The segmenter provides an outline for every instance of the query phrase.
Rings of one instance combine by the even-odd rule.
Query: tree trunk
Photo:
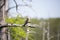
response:
[[[7,5],[6,4],[8,0],[0,0],[0,7],[2,6],[0,10],[0,25],[5,25],[6,23],[5,22],[5,18],[7,15],[6,11],[6,7]],[[4,28],[0,28],[0,40],[7,40],[7,28],[6,27]],[[5,3],[3,7],[2,5],[3,5],[4,1]]]
[[[2,32],[1,30],[2,35],[1,40],[7,40],[7,28],[2,28]]]

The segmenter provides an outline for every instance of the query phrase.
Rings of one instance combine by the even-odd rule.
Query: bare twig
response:
[[[17,6],[14,6],[9,8],[5,11],[7,12],[12,9],[16,7]],[[24,5],[18,4],[20,5],[16,5],[19,6],[26,6]]]
[[[14,0],[14,1],[16,5],[16,12],[18,9],[18,5],[16,1],[17,0]]]

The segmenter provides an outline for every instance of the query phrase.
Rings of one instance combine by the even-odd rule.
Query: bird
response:
[[[23,25],[24,27],[25,25],[26,27],[27,23],[31,23],[29,21],[29,18],[26,18],[26,20],[24,24]]]

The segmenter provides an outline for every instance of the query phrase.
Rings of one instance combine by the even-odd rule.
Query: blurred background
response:
[[[60,28],[60,0],[1,0],[0,3],[0,24],[4,25],[2,24],[6,23],[9,24],[14,25],[13,27],[9,27],[9,26],[6,28],[0,28],[0,40],[60,40],[60,30],[59,32]],[[24,25],[24,24],[26,21],[28,17],[28,23],[24,26],[18,26],[20,25]],[[17,27],[14,27],[16,26],[17,24]]]

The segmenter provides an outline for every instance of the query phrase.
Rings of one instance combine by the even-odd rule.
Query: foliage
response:
[[[36,18],[32,18],[34,19],[31,19],[31,23],[34,24],[39,24],[40,22],[40,20]]]
[[[8,27],[10,31],[11,40],[20,40],[21,38],[25,38],[26,37],[26,33],[23,28],[24,27]],[[15,18],[6,18],[6,22],[8,23],[15,24],[20,24],[20,25],[24,24],[24,18],[18,16]]]
[[[57,40],[57,36],[59,31],[60,32],[59,30],[60,30],[60,18],[54,18],[52,19],[51,17],[49,21],[50,22],[50,36],[54,36],[54,38],[50,40]],[[60,34],[60,33],[59,34]]]
[[[18,39],[18,40],[22,37],[25,38],[26,36],[26,34],[24,30],[20,27],[11,27],[10,30],[11,35],[12,39],[13,40],[14,38],[14,40]]]
[[[45,21],[46,22],[45,27],[46,31],[47,30],[48,24],[47,22],[49,22],[50,30],[50,37],[53,36],[55,36],[53,39],[50,40],[57,40],[57,36],[54,35],[57,35],[58,34],[58,30],[60,32],[59,29],[60,31],[60,18],[53,18],[41,20],[40,18],[40,20],[35,18],[33,18],[32,20],[31,18],[31,23],[34,24],[40,25],[39,26],[40,27],[33,28],[29,28],[30,31],[34,31],[36,33],[29,33],[28,39],[31,40],[42,40],[43,38],[43,32],[44,24],[41,28],[40,26],[41,26],[40,23],[41,21]],[[24,37],[25,39],[27,34],[26,33],[27,27],[9,27],[11,35],[11,39],[14,40],[20,40],[22,37],[22,40],[25,40]],[[13,23],[18,24],[23,24],[25,20],[26,19],[18,16],[15,18],[7,18],[6,22],[8,23],[12,23],[13,25]],[[47,32],[45,35],[45,39],[47,40]],[[60,34],[60,33],[59,33],[59,34]]]
[[[47,19],[45,19],[45,22],[49,22],[49,29],[50,31],[49,31],[50,37],[49,37],[51,40],[57,40],[58,39],[58,36],[57,36],[59,31],[59,35],[60,35],[60,31],[59,30],[60,30],[60,18],[50,18],[47,20]],[[48,23],[46,23],[45,29],[47,29],[48,26]],[[47,36],[45,36],[46,38]],[[48,40],[46,39],[46,40]],[[59,37],[60,37],[60,36]],[[52,37],[52,38],[51,37]]]
[[[6,18],[6,22],[9,23],[11,23],[14,24],[12,23],[17,24],[23,24],[25,20],[25,18],[17,16],[16,18]]]

